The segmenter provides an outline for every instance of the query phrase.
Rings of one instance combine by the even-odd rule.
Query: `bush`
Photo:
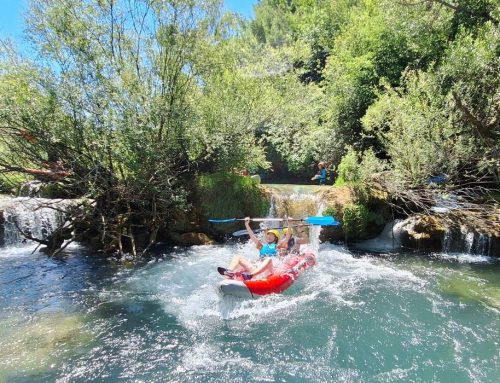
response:
[[[241,217],[266,215],[269,210],[270,204],[269,200],[254,180],[249,177],[243,177],[235,174],[227,173],[204,174],[197,178],[196,189],[198,203],[201,209],[201,215],[204,220],[212,219]],[[233,229],[235,225],[230,225],[215,229],[218,231],[228,231]]]
[[[358,203],[352,203],[344,206],[343,213],[343,227],[346,238],[358,238],[363,236],[366,231],[368,224],[371,219],[371,215],[369,210],[366,205]]]
[[[346,184],[351,184],[360,180],[360,173],[359,156],[357,152],[352,147],[348,147],[347,153],[343,157],[338,167],[338,175],[336,180],[335,185],[340,186]]]

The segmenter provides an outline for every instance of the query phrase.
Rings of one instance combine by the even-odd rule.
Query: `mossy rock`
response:
[[[198,221],[198,217],[194,213],[190,212],[189,213],[181,210],[176,210],[173,215],[173,217],[167,229],[168,231],[177,232],[191,232],[200,230],[200,226]]]
[[[171,232],[171,239],[178,245],[184,246],[203,245],[212,245],[216,243],[215,241],[206,234],[197,232],[185,233],[179,233]]]
[[[343,185],[344,186],[335,187],[327,193],[325,198],[328,208],[322,213],[325,215],[330,215],[334,216],[341,221],[341,226],[335,227],[323,227],[320,240],[324,241],[337,242],[345,240],[361,240],[373,238],[380,234],[386,223],[392,219],[390,209],[384,200],[376,198],[372,198],[365,202],[361,202],[358,198],[354,190],[349,186]]]
[[[256,217],[265,215],[269,212],[270,202],[269,197],[259,185],[256,181],[250,178],[228,173],[218,173],[198,176],[196,186],[195,205],[199,210],[201,231],[210,233],[215,235],[223,233],[229,233],[242,228],[241,224],[209,224],[208,219],[232,218],[237,217],[242,218],[247,216]]]

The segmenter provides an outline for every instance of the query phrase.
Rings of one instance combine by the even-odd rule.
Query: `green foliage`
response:
[[[411,186],[424,185],[430,175],[441,173],[453,174],[459,179],[462,167],[466,166],[472,171],[486,169],[498,178],[497,172],[499,160],[495,154],[499,148],[500,132],[496,123],[498,116],[498,109],[494,105],[499,96],[499,82],[497,74],[500,68],[498,41],[498,29],[490,24],[481,29],[475,38],[469,33],[464,33],[450,48],[443,59],[442,65],[434,71],[425,72],[419,71],[407,72],[402,88],[387,87],[385,91],[369,109],[363,120],[366,131],[375,134],[391,158],[391,165],[397,180]]]
[[[279,85],[282,90],[273,98],[274,112],[263,128],[263,139],[272,144],[275,149],[286,161],[289,169],[293,171],[300,171],[306,169],[311,162],[315,162],[319,144],[328,138],[321,136],[322,131],[318,122],[325,107],[320,88],[313,84],[301,84],[295,76],[285,76],[279,81],[275,79],[274,86]]]
[[[337,178],[335,184],[338,186],[346,184],[352,185],[367,184],[374,174],[380,173],[386,169],[386,164],[375,156],[374,152],[370,149],[360,154],[355,150],[351,146],[347,147],[347,152],[343,157],[337,169]]]
[[[218,3],[210,0],[197,2],[186,0],[167,2],[143,0],[132,3],[122,0],[110,2],[68,0],[70,1],[31,2],[28,26],[34,47],[47,64],[45,68],[24,62],[13,51],[4,52],[0,76],[1,139],[6,151],[0,162],[3,171],[18,171],[29,172],[29,168],[42,169],[59,159],[71,176],[64,179],[77,194],[84,194],[96,201],[96,210],[89,219],[104,235],[103,247],[112,250],[136,252],[133,242],[128,250],[123,248],[123,240],[131,243],[137,231],[147,231],[150,244],[154,243],[157,231],[168,222],[174,209],[186,207],[187,185],[183,177],[198,158],[190,156],[190,136],[196,123],[197,99],[193,97],[206,76],[210,76],[210,64],[206,61],[217,48],[218,35],[211,34],[223,23],[217,16]],[[216,125],[213,130],[218,131],[221,125]]]
[[[31,169],[46,169],[59,159],[71,176],[62,181],[75,195],[86,195],[97,201],[95,214],[108,242],[117,242],[112,233],[129,233],[137,227],[152,227],[151,239],[159,228],[167,225],[174,207],[187,208],[187,197],[194,172],[225,172],[234,167],[269,168],[269,152],[278,154],[292,172],[303,172],[320,159],[339,169],[336,184],[346,183],[365,194],[372,175],[390,169],[390,179],[411,187],[424,185],[429,175],[444,172],[460,179],[464,168],[493,176],[500,182],[498,106],[500,84],[499,7],[494,0],[421,1],[359,0],[261,0],[256,6],[256,18],[248,23],[228,13],[222,15],[220,0],[133,1],[56,0],[31,2],[27,27],[31,44],[41,60],[35,63],[23,59],[7,44],[2,44],[0,64],[0,171],[4,174],[29,174]],[[257,195],[253,205],[233,211],[209,211],[237,215],[260,209]],[[217,175],[230,188],[248,181],[227,180]],[[200,180],[207,189],[210,184],[205,175]],[[249,185],[240,194],[251,193]]]
[[[335,183],[336,186],[340,186],[349,183],[354,183],[360,181],[360,171],[359,158],[358,153],[351,147],[347,147],[347,153],[343,157],[337,169],[337,177]]]
[[[249,177],[244,177],[230,173],[201,174],[196,181],[197,195],[204,219],[233,218],[242,218],[248,216],[261,216],[266,215],[269,210],[269,199],[262,191],[256,182]]]
[[[328,206],[323,212],[323,216],[332,216],[336,218],[340,217],[339,216],[339,211],[337,208],[330,206]]]
[[[434,62],[439,61],[448,43],[452,37],[452,26],[453,10],[440,4],[432,0],[420,2],[415,2],[408,0],[395,2],[391,0],[381,0],[380,3],[385,15],[389,29],[397,34],[402,35],[406,42],[412,59],[409,66],[410,69],[423,69],[427,68]]]
[[[456,41],[452,44],[447,52],[442,65],[439,69],[438,74],[443,84],[443,90],[447,93],[449,101],[446,107],[456,133],[469,140],[473,146],[474,161],[481,172],[485,171],[495,176],[496,180],[500,182],[500,129],[499,120],[500,78],[498,74],[500,70],[500,33],[498,26],[488,23],[473,33],[465,31],[459,34]]]
[[[424,184],[431,174],[449,171],[453,166],[457,166],[460,159],[467,154],[466,150],[467,146],[461,144],[460,137],[453,137],[453,130],[443,110],[444,98],[440,94],[439,86],[434,76],[419,72],[412,72],[407,75],[405,84],[406,90],[405,96],[401,96],[397,90],[389,90],[379,98],[378,102],[371,106],[363,120],[367,131],[375,133],[384,146],[391,158],[391,163],[398,180],[415,186]]]
[[[366,205],[358,203],[344,205],[342,221],[343,228],[346,238],[357,238],[362,237],[365,233],[368,225],[370,221],[370,212]]]
[[[393,84],[399,84],[401,73],[412,60],[412,54],[409,49],[406,37],[399,31],[392,29],[383,9],[375,2],[361,2],[350,9],[348,22],[336,37],[334,43],[332,53],[329,57],[324,71],[325,79],[325,96],[328,100],[329,107],[324,116],[324,130],[326,135],[332,138],[327,144],[322,146],[320,152],[321,157],[333,164],[339,163],[340,159],[344,152],[344,147],[350,145],[361,151],[367,148],[368,144],[361,134],[362,129],[360,120],[376,96],[376,88],[382,79]]]
[[[269,167],[262,147],[258,143],[255,131],[269,113],[265,100],[269,100],[271,92],[266,86],[251,78],[244,77],[236,72],[228,70],[218,76],[211,77],[205,85],[203,94],[197,96],[196,116],[198,123],[190,127],[189,153],[190,159],[201,161],[208,170],[228,170],[235,167],[244,167],[252,169]]]
[[[355,194],[354,200],[343,205],[337,204],[328,206],[323,212],[323,215],[336,217],[341,222],[341,226],[334,228],[324,228],[328,233],[328,230],[333,237],[339,239],[343,238],[348,239],[364,239],[377,234],[381,226],[385,224],[388,220],[387,206],[379,201],[374,199],[362,198]]]
[[[287,44],[291,38],[291,27],[287,19],[288,16],[285,4],[272,0],[263,0],[255,7],[256,19],[251,22],[250,26],[252,32],[260,43],[264,44],[268,44],[273,47],[276,47]]]

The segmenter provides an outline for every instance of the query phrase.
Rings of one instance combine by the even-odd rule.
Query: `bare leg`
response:
[[[243,257],[241,256],[237,256],[232,259],[232,260],[229,266],[229,270],[234,271],[239,271],[238,268],[240,268],[244,271],[246,271],[250,272],[253,268],[253,267],[252,263]]]
[[[261,263],[259,267],[256,268],[251,271],[253,277],[254,276],[258,275],[266,271],[268,271],[271,273],[272,273],[273,267],[272,260],[269,258],[265,258],[263,262]]]

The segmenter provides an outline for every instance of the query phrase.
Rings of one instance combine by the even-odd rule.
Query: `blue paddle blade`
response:
[[[232,219],[210,219],[207,221],[214,223],[219,223],[234,222],[238,219],[235,218],[230,218]]]
[[[330,216],[311,216],[313,217],[308,217],[303,220],[306,222],[312,225],[333,226],[341,225],[340,224],[334,217]]]

